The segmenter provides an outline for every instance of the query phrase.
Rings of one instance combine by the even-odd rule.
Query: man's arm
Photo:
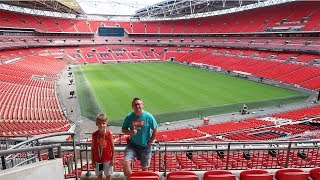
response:
[[[155,139],[158,132],[157,128],[155,128],[152,133],[152,135],[149,141],[148,142],[148,146],[150,147]]]
[[[127,129],[122,129],[122,132],[126,135],[133,135],[131,134],[136,135],[137,134],[137,130],[135,129],[131,130]]]
[[[132,129],[130,128],[131,124],[128,118],[129,118],[127,115],[123,123],[122,128],[122,133],[124,133],[126,135],[136,135],[137,131],[136,129]]]

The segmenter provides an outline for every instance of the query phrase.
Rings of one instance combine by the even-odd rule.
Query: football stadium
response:
[[[320,1],[284,0],[171,0],[146,1],[80,0],[24,1],[0,1],[0,155],[1,159],[0,180],[49,179],[97,179],[91,155],[94,139],[91,134],[97,130],[96,119],[98,113],[105,113],[108,117],[108,129],[112,134],[115,148],[112,179],[213,180],[320,180]],[[158,126],[155,139],[151,146],[151,162],[146,172],[141,165],[141,157],[136,157],[131,164],[132,173],[126,177],[124,173],[125,150],[130,136],[122,133],[125,116],[135,108],[131,100],[136,97],[142,98],[144,109],[153,115]]]

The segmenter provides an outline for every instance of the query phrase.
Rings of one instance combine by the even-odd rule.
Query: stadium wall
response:
[[[40,161],[40,162],[14,168],[6,169],[7,170],[2,170],[0,174],[0,179],[3,180],[31,180],[29,179],[36,180],[44,180],[42,179],[51,180],[60,180],[64,179],[64,171],[61,158],[56,158],[58,159],[44,161]]]

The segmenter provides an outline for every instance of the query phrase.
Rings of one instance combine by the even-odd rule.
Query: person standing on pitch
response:
[[[111,180],[111,176],[113,172],[114,156],[114,142],[112,133],[107,128],[108,120],[106,115],[102,113],[101,113],[97,115],[96,120],[96,125],[98,128],[98,130],[92,133],[92,137],[91,156],[92,164],[95,168],[95,172],[98,178],[98,180],[102,180],[102,178],[103,172],[106,176],[106,180]]]
[[[133,111],[126,116],[122,126],[122,132],[126,135],[130,135],[130,141],[125,149],[125,154],[123,167],[125,176],[129,176],[132,172],[131,168],[131,164],[135,157],[141,161],[142,171],[146,171],[150,165],[151,157],[151,146],[156,137],[158,131],[157,128],[158,126],[155,119],[152,114],[148,112],[143,110],[144,106],[143,101],[137,97],[132,100],[132,104],[131,104]]]

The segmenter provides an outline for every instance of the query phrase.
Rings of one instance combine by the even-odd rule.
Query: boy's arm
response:
[[[112,132],[110,132],[111,146],[111,165],[113,165],[115,161],[115,154],[114,141]]]
[[[93,137],[93,136],[92,134],[91,148],[91,163],[93,166],[94,167],[95,167],[94,154],[94,147],[95,141]]]

